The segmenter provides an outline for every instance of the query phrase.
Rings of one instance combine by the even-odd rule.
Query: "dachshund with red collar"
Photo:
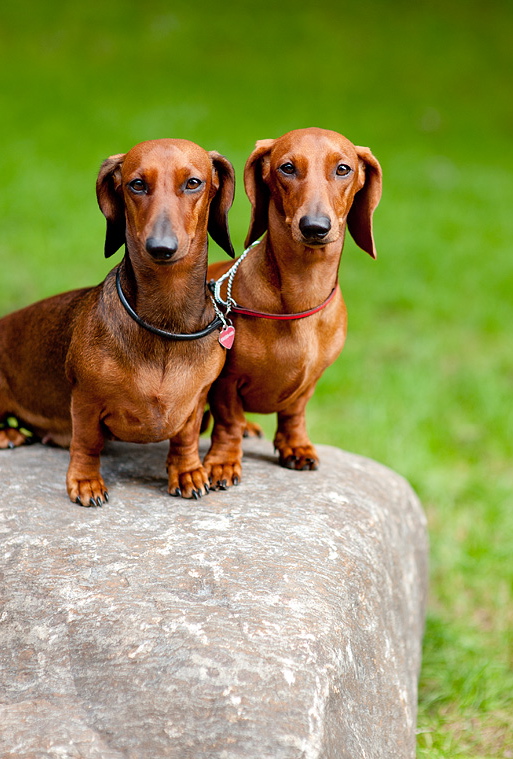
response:
[[[381,167],[369,148],[356,146],[337,132],[316,128],[293,130],[280,138],[259,141],[245,166],[245,188],[253,209],[246,245],[250,245],[265,233],[263,239],[243,254],[229,270],[230,264],[218,263],[209,267],[209,276],[215,280],[218,299],[229,307],[234,329],[234,342],[222,372],[210,391],[209,403],[214,422],[211,447],[203,461],[214,487],[225,488],[238,483],[241,479],[242,437],[248,427],[244,412],[277,413],[277,430],[273,441],[282,466],[298,470],[317,469],[319,459],[306,431],[305,408],[322,373],[338,356],[344,344],[347,320],[346,309],[338,283],[338,269],[347,227],[358,246],[375,258],[376,254],[372,231],[372,216],[381,196]]]

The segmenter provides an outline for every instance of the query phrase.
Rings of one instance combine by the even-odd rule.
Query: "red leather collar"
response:
[[[292,320],[304,318],[314,314],[318,312],[328,305],[335,296],[337,289],[337,284],[331,292],[327,299],[319,305],[313,308],[303,312],[287,314],[280,314],[256,311],[257,310],[248,309],[238,305],[232,305],[231,311],[238,314],[275,320]]]

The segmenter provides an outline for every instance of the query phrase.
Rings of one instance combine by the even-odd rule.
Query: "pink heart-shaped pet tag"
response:
[[[218,339],[220,344],[227,349],[231,348],[233,344],[235,335],[235,328],[231,325],[222,329],[219,335]]]

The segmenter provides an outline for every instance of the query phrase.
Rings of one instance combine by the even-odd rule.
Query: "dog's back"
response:
[[[77,311],[85,301],[89,301],[97,288],[84,288],[57,295],[27,306],[0,319],[0,408],[4,414],[10,413],[18,417],[41,437],[61,445],[69,444],[71,429],[70,407],[71,387],[65,372],[65,364]]]

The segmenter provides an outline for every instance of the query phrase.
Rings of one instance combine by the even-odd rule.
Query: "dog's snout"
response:
[[[169,261],[177,251],[179,246],[177,236],[173,228],[170,218],[166,212],[161,212],[150,230],[145,244],[146,250],[152,257],[155,261],[162,262]]]
[[[326,216],[312,216],[304,215],[299,222],[299,228],[304,238],[310,240],[322,240],[331,231],[331,220]]]
[[[162,261],[171,259],[178,249],[178,241],[175,235],[169,235],[161,236],[163,237],[153,236],[149,237],[146,242],[146,251],[156,260]]]

